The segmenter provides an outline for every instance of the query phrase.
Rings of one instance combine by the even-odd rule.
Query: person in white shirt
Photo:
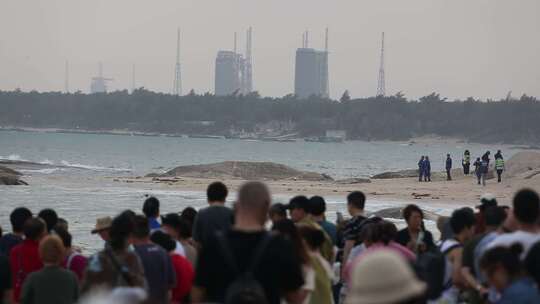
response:
[[[540,215],[540,197],[534,190],[528,189],[522,189],[514,195],[513,204],[513,215],[517,223],[517,230],[513,232],[501,235],[497,237],[488,245],[488,249],[499,247],[509,247],[516,243],[522,244],[523,251],[520,257],[522,260],[526,257],[529,250],[534,244],[540,241],[540,231],[537,222]]]

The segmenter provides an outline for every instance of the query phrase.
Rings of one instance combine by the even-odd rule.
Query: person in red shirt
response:
[[[180,303],[188,303],[190,292],[193,284],[194,276],[194,269],[190,262],[184,257],[175,252],[176,242],[167,234],[161,231],[157,231],[151,234],[151,241],[165,249],[169,253],[176,276],[176,286],[172,290],[171,303],[175,304]]]
[[[39,241],[47,234],[46,226],[42,219],[36,218],[31,218],[26,221],[24,225],[24,231],[25,239],[23,242],[12,248],[10,255],[10,267],[12,276],[13,288],[13,299],[15,303],[19,303],[21,290],[25,280],[31,272],[32,273],[39,270],[44,267],[39,255]]]

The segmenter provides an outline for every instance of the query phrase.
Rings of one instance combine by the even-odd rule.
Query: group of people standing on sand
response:
[[[481,156],[483,157],[478,157],[472,165],[474,168],[474,174],[476,175],[478,184],[485,186],[490,167],[490,156],[491,152],[488,151]],[[418,162],[419,182],[431,182],[431,163],[428,156],[422,156]],[[494,157],[495,160],[494,169],[497,175],[498,184],[502,182],[502,174],[505,169],[505,162],[501,150],[498,150]],[[465,150],[463,156],[462,160],[463,174],[467,176],[470,174],[471,164],[471,154],[469,150]],[[452,180],[452,175],[453,161],[450,154],[447,154],[445,162],[445,168],[448,182]]]

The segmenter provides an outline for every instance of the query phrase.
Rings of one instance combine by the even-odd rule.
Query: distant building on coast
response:
[[[325,98],[329,96],[328,60],[328,30],[326,30],[325,45],[325,50],[318,50],[308,47],[308,32],[306,31],[303,35],[303,41],[302,48],[298,48],[296,52],[295,69],[295,95],[301,98],[308,98],[311,96],[319,96]]]
[[[234,94],[247,94],[253,91],[252,70],[252,61],[251,57],[252,51],[252,30],[250,26],[246,33],[246,53],[245,57],[237,52],[237,38],[235,32],[234,45],[234,50],[230,51],[222,50],[218,51],[215,64],[215,95],[224,96]]]
[[[90,87],[90,91],[92,94],[95,93],[106,93],[107,91],[107,82],[114,80],[111,78],[107,78],[103,77],[103,67],[101,61],[98,66],[98,76],[92,78]]]

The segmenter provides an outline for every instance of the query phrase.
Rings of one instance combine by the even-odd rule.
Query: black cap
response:
[[[162,224],[165,225],[177,228],[181,226],[182,219],[180,215],[176,213],[169,213],[164,216],[161,217],[162,221]]]
[[[482,211],[489,207],[496,207],[498,204],[496,198],[490,194],[486,194],[482,196],[480,200],[481,204],[476,206],[476,208]]]
[[[303,209],[305,212],[309,212],[309,207],[310,203],[309,199],[305,196],[296,196],[291,199],[287,207],[289,210],[298,209]]]

